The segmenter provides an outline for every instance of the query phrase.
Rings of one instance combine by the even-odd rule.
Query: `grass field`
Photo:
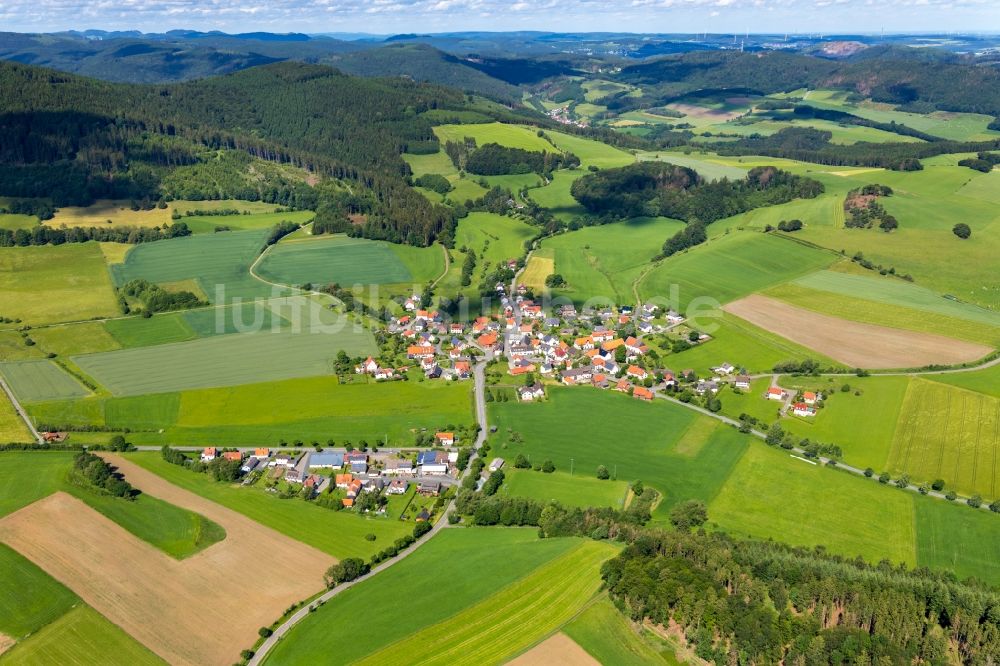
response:
[[[443,268],[443,258],[439,247],[422,248],[431,265],[419,276],[414,276],[389,243],[352,238],[340,235],[323,235],[282,242],[272,249],[256,269],[263,278],[274,282],[297,285],[307,283],[318,285],[337,283],[343,285],[366,284],[386,284],[419,281],[440,273]]]
[[[84,397],[90,393],[87,388],[53,362],[48,360],[24,361],[0,364],[0,372],[20,401],[36,401]]]
[[[563,628],[564,632],[592,656],[602,664],[613,664],[617,666],[642,666],[652,664],[666,664],[672,666],[679,664],[671,648],[663,641],[646,630],[636,630],[622,613],[617,610],[610,600],[604,598],[594,603]]]
[[[118,308],[103,256],[97,243],[71,244],[56,246],[5,247],[0,255],[0,313],[7,318],[16,318],[33,325],[117,315]]]
[[[76,666],[117,666],[155,666],[165,664],[162,660],[96,611],[86,605],[79,605],[43,628],[24,643],[16,646],[0,658],[0,664],[7,666],[25,666],[37,664],[56,664]]]
[[[54,352],[61,356],[108,351],[120,348],[120,343],[106,330],[106,325],[119,320],[110,320],[106,322],[86,322],[71,324],[57,325],[33,329],[30,334],[31,338],[46,352]]]
[[[655,520],[665,520],[670,507],[678,502],[694,498],[710,501],[722,486],[748,445],[748,440],[733,429],[706,420],[683,408],[660,401],[653,404],[643,403],[619,394],[583,388],[551,388],[547,402],[531,404],[490,403],[491,423],[498,425],[498,432],[491,437],[492,453],[512,462],[518,453],[525,453],[535,464],[551,458],[559,474],[568,474],[572,465],[575,475],[586,481],[580,490],[564,485],[565,476],[556,477],[560,493],[578,503],[592,480],[596,482],[596,467],[604,464],[622,483],[640,480],[660,491],[665,497],[653,515]],[[537,499],[548,500],[553,495],[542,481],[534,480],[521,490],[538,492]],[[509,442],[508,429],[519,432],[523,443]],[[694,439],[684,436],[689,432],[695,435]]]
[[[781,377],[781,385],[786,388],[819,391],[830,396],[823,409],[812,419],[790,417],[782,420],[782,427],[798,436],[817,441],[837,444],[843,449],[845,462],[861,468],[870,467],[879,471],[885,469],[910,379],[909,377],[888,377],[805,378]],[[849,385],[851,392],[842,392],[838,389],[845,384]],[[859,390],[862,395],[854,395]]]
[[[547,248],[540,248],[533,253],[527,263],[524,270],[518,281],[533,290],[537,294],[541,293],[546,290],[545,279],[555,272],[554,251]]]
[[[21,229],[29,230],[38,225],[39,221],[36,216],[23,214],[14,214],[2,213],[0,216],[0,229],[4,229],[14,231]]]
[[[515,583],[499,589],[478,603],[468,607],[446,620],[429,626],[358,661],[359,664],[454,664],[458,659],[477,664],[500,664],[534,644],[570,620],[591,598],[601,586],[599,574],[600,565],[615,554],[615,548],[606,542],[582,541],[564,555],[540,567]]]
[[[474,137],[479,147],[488,143],[495,143],[512,148],[519,148],[524,150],[535,151],[555,152],[553,146],[542,138],[537,136],[537,129],[524,126],[505,124],[494,122],[481,124],[443,125],[434,127],[434,132],[442,143],[447,141],[460,142],[466,137]]]
[[[70,591],[51,578],[28,560],[4,544],[0,544],[0,632],[18,640],[22,640],[58,618],[80,603],[79,599]]]
[[[585,507],[594,506],[606,506],[616,508],[622,508],[629,485],[624,481],[598,480],[590,470],[583,470],[572,476],[569,471],[547,474],[530,470],[514,469],[512,459],[507,461],[505,484],[499,493],[517,497],[535,497],[540,499],[555,500],[565,505]],[[537,465],[544,461],[538,460]]]
[[[443,429],[450,424],[468,424],[471,420],[471,402],[468,384],[407,382],[340,385],[335,377],[323,376],[273,382],[149,395],[35,403],[29,406],[29,413],[36,422],[83,426],[104,425],[118,429],[130,429],[129,440],[138,444],[245,445],[275,445],[281,439],[325,442],[331,438],[338,442],[367,440],[371,442],[387,439],[391,444],[410,445],[419,428]],[[74,441],[83,441],[86,433],[75,433]],[[96,441],[104,443],[110,435],[102,433]]]
[[[964,494],[979,494],[991,501],[1000,497],[1000,399],[926,380],[914,378],[907,389],[888,462],[888,470],[895,474],[906,472],[916,481],[929,482],[942,478],[949,488]]]
[[[72,357],[81,369],[116,395],[133,395],[232,385],[327,374],[332,371],[332,359],[341,348],[352,356],[371,353],[376,350],[370,332],[345,323],[342,330],[305,329],[299,332],[285,330],[256,332],[208,337],[190,341]],[[250,358],[258,360],[254,363],[246,363]]]
[[[585,228],[546,239],[541,248],[550,253],[554,260],[554,271],[562,275],[567,283],[566,287],[554,290],[554,295],[567,297],[579,303],[595,297],[609,299],[617,303],[634,303],[633,283],[649,266],[649,258],[657,254],[664,241],[683,227],[683,223],[667,218],[638,218],[624,222]]]
[[[263,247],[267,230],[253,230],[215,234],[205,234],[166,240],[139,245],[127,254],[124,263],[110,266],[116,283],[120,285],[130,280],[140,278],[156,283],[165,283],[196,279],[213,303],[222,300],[227,302],[234,298],[254,298],[271,295],[273,289],[250,276],[249,267]]]
[[[57,452],[5,452],[0,455],[0,487],[9,495],[6,502],[0,504],[0,517],[60,490],[69,493],[136,536],[176,559],[186,558],[225,538],[225,532],[219,525],[197,514],[180,508],[147,494],[141,494],[133,501],[102,495],[73,483],[68,475],[72,467],[73,454]],[[29,484],[20,483],[22,469],[31,469],[34,480]]]
[[[644,152],[637,155],[638,161],[661,161],[693,169],[706,180],[714,180],[725,178],[732,180],[739,180],[745,178],[749,169],[724,163],[712,155],[695,153],[689,154],[665,152]]]
[[[129,460],[156,474],[172,484],[242,514],[259,523],[338,558],[353,557],[367,558],[395,539],[412,530],[411,523],[386,518],[363,517],[347,512],[338,512],[298,500],[283,500],[258,488],[247,488],[215,481],[208,476],[165,462],[158,452],[127,454]],[[376,541],[368,541],[363,537],[370,532],[376,534]]]
[[[182,217],[178,222],[185,222],[194,234],[216,233],[216,227],[225,226],[234,231],[243,230],[251,230],[270,229],[281,222],[288,221],[303,224],[310,222],[315,216],[314,211],[291,211],[282,213],[270,212],[262,212],[245,215],[225,216],[207,215],[203,216],[195,215]],[[243,211],[242,204],[238,204],[237,208]]]
[[[639,292],[644,302],[654,298],[668,298],[674,285],[679,291],[681,304],[686,309],[696,297],[707,297],[723,304],[767,287],[792,279],[827,266],[834,260],[834,255],[775,236],[753,233],[733,233],[725,235],[693,249],[664,260],[639,283]]]
[[[350,663],[436,623],[445,621],[499,589],[512,585],[540,567],[565,555],[581,543],[576,539],[538,539],[536,529],[495,529],[469,528],[445,530],[406,559],[378,576],[341,593],[302,622],[269,654],[266,664],[296,664],[328,660],[331,649],[335,649],[337,662]],[[358,604],[380,609],[377,614],[357,613]],[[448,569],[450,575],[444,580],[427,572]],[[346,642],[339,638],[350,634],[354,639]]]
[[[106,227],[127,226],[148,227],[168,225],[172,224],[170,208],[132,211],[131,202],[126,200],[99,200],[89,206],[83,207],[69,206],[58,208],[53,218],[44,222],[46,226],[58,227],[62,226],[73,227]]]
[[[1000,366],[994,366],[987,369],[969,372],[955,373],[928,376],[927,379],[983,393],[1000,399]]]
[[[997,536],[996,516],[961,505],[955,506],[939,501],[917,497],[914,501],[917,530],[917,561],[919,565],[953,571],[960,579],[974,577],[996,586],[1000,581],[1000,540]]]
[[[728,532],[761,538],[772,538],[796,545],[824,545],[830,551],[851,557],[860,555],[873,563],[885,558],[895,562],[916,563],[916,537],[911,496],[853,476],[794,459],[785,452],[756,444],[749,448],[715,500],[708,507],[709,520]]]

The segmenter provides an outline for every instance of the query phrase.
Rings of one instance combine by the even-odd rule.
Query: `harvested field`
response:
[[[545,278],[555,272],[555,262],[553,257],[549,256],[539,256],[533,255],[530,259],[519,281],[539,294],[545,290]]]
[[[771,298],[755,294],[725,305],[723,309],[755,325],[812,349],[851,367],[866,368],[910,368],[935,364],[948,365],[977,360],[993,351],[990,347],[936,335],[849,321],[799,308]]]
[[[667,104],[667,108],[675,110],[691,118],[702,119],[709,119],[720,122],[730,120],[744,114],[746,110],[736,110],[720,108],[713,108],[691,104],[679,103]]]
[[[197,512],[221,524],[227,532],[227,539],[183,561],[176,560],[137,538],[75,498],[60,492],[28,506],[0,520],[0,538],[84,599],[90,605],[171,664],[228,664],[236,660],[240,651],[255,642],[258,628],[269,624],[290,605],[322,589],[322,573],[336,560],[309,546],[290,539],[235,512],[179,488],[117,456],[108,456],[132,484],[153,496]],[[287,575],[269,574],[284,568]],[[252,572],[261,572],[259,577],[246,578]]]
[[[6,651],[13,647],[15,643],[14,639],[1,633],[0,634],[0,656]]]
[[[512,666],[588,666],[601,664],[564,633],[559,633],[554,635],[508,663]]]

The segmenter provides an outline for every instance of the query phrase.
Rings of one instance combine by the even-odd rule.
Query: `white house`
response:
[[[772,386],[768,389],[767,394],[767,398],[771,400],[776,400],[781,401],[785,399],[786,395],[785,391],[779,387]]]

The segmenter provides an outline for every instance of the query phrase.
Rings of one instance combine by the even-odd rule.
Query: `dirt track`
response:
[[[949,365],[978,360],[993,351],[986,346],[936,335],[855,322],[817,313],[760,295],[752,295],[723,306],[724,310],[764,329],[821,353],[850,367],[870,369],[913,368],[934,364]]]
[[[0,655],[11,648],[15,645],[14,639],[4,634],[0,633]]]
[[[508,663],[509,666],[599,666],[600,663],[564,633],[558,633]]]
[[[221,524],[228,538],[181,562],[137,538],[75,498],[60,492],[0,519],[0,541],[5,542],[83,598],[90,605],[171,664],[230,664],[237,660],[240,650],[251,646],[257,637],[257,628],[270,624],[290,605],[322,589],[322,573],[336,560],[324,553],[282,535],[232,511],[176,487],[120,458],[108,456],[135,486],[156,497],[197,512]]]

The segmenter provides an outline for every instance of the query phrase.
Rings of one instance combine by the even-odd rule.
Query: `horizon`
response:
[[[611,6],[591,0],[520,0],[512,4],[489,0],[351,0],[334,4],[331,0],[313,3],[285,0],[264,5],[237,0],[174,0],[119,6],[63,0],[14,0],[0,4],[0,15],[8,32],[120,31],[163,32],[163,25],[181,18],[188,27],[175,30],[221,31],[231,34],[240,32],[362,33],[378,36],[409,33],[440,34],[467,32],[517,32],[669,34],[870,34],[996,34],[1000,29],[1000,5],[986,0],[896,0],[872,6],[865,0],[633,0],[627,7]],[[871,26],[871,30],[857,31],[858,23]],[[649,29],[638,33],[633,28],[638,23]],[[81,23],[103,26],[99,28],[80,28]],[[377,22],[379,30],[369,33]]]

